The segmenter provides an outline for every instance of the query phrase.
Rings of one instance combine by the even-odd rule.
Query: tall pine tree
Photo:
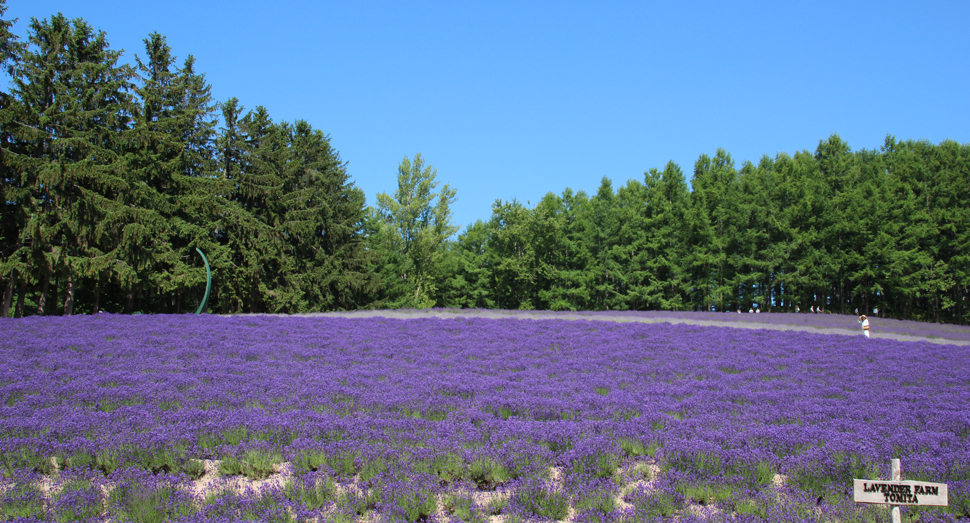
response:
[[[21,258],[39,286],[36,304],[36,314],[49,312],[47,300],[52,280],[65,280],[65,312],[72,313],[78,281],[107,269],[120,281],[135,282],[134,260],[126,259],[120,247],[130,240],[123,235],[123,225],[132,219],[132,212],[119,204],[119,195],[130,189],[119,152],[130,137],[128,133],[134,104],[131,96],[133,69],[118,64],[120,52],[110,50],[104,32],[96,32],[82,19],[71,21],[59,14],[47,20],[32,19],[29,29],[28,48],[14,69],[12,95],[17,109],[11,123],[11,144],[8,162],[19,175],[19,186],[27,189],[22,198],[26,219],[19,235],[22,245],[30,245],[30,255]],[[22,286],[18,308],[23,304],[24,290]]]

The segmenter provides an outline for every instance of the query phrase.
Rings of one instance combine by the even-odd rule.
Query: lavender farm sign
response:
[[[901,516],[899,505],[915,505],[948,506],[948,493],[946,484],[915,481],[901,481],[901,459],[891,459],[891,481],[854,479],[854,502],[859,503],[870,503],[894,505],[891,511],[891,523],[901,523]]]
[[[917,505],[948,506],[947,484],[913,481],[891,481],[854,479],[854,501],[858,503],[866,503],[904,505]]]

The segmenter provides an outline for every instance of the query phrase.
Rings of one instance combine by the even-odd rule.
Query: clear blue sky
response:
[[[970,1],[924,2],[567,2],[442,2],[252,1],[8,0],[7,18],[21,18],[13,32],[24,38],[28,19],[58,13],[83,18],[106,33],[113,48],[125,50],[125,61],[144,54],[142,40],[153,30],[165,35],[179,60],[193,53],[218,102],[236,96],[249,110],[263,104],[277,122],[304,119],[331,136],[354,180],[374,206],[377,193],[396,191],[396,169],[402,158],[420,152],[437,170],[439,180],[458,189],[453,221],[464,227],[478,219],[488,220],[494,199],[536,203],[547,192],[561,193],[567,187],[594,193],[604,175],[612,179],[615,188],[673,159],[689,178],[698,155],[726,148],[739,168],[743,161],[816,147],[819,141],[836,132],[856,150],[880,148],[885,138],[970,141]]]

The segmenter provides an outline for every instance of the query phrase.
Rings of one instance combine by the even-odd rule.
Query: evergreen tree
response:
[[[119,151],[128,138],[129,125],[134,106],[131,96],[133,70],[117,64],[121,53],[110,50],[104,33],[97,33],[82,19],[70,21],[59,14],[43,21],[31,20],[28,40],[30,45],[14,68],[12,97],[17,108],[10,124],[11,144],[4,163],[20,174],[20,213],[25,217],[19,236],[21,245],[30,247],[30,255],[17,255],[23,267],[40,286],[36,304],[37,315],[48,312],[48,295],[52,278],[65,280],[65,312],[72,312],[78,280],[109,266],[117,280],[129,282],[137,278],[131,269],[135,261],[123,258],[119,246],[130,240],[119,228],[120,224],[132,220],[132,211],[119,204],[119,195],[129,189]],[[22,310],[25,288],[21,287],[17,308]]]
[[[819,226],[820,234],[820,248],[823,249],[825,270],[823,276],[829,286],[820,292],[830,297],[827,307],[833,311],[844,313],[848,304],[848,282],[846,272],[849,248],[854,242],[853,236],[857,233],[853,217],[848,214],[855,180],[859,177],[856,156],[851,154],[850,146],[835,133],[827,140],[820,143],[816,151],[816,155],[822,187],[823,209]]]
[[[948,211],[952,206],[953,195],[961,191],[964,186],[941,162],[937,147],[925,141],[909,141],[897,143],[893,140],[887,140],[887,168],[895,184],[895,190],[892,222],[897,226],[899,240],[890,262],[893,286],[889,291],[898,308],[896,312],[905,318],[938,321],[945,300],[956,283],[947,261],[951,252],[948,243],[956,237],[947,230],[954,230],[953,219]]]
[[[455,242],[449,242],[447,252],[442,260],[443,272],[446,276],[438,288],[437,303],[444,307],[469,308],[497,308],[496,302],[492,298],[492,275],[486,251],[490,235],[490,225],[478,219],[462,233]]]
[[[169,288],[174,290],[174,304],[170,310],[177,313],[183,311],[182,303],[192,308],[203,299],[206,280],[206,269],[195,249],[203,250],[211,266],[214,282],[223,281],[231,269],[228,252],[217,242],[220,221],[227,213],[228,202],[225,195],[230,193],[228,180],[220,175],[214,142],[216,137],[216,105],[212,100],[211,89],[204,76],[195,71],[195,58],[189,54],[176,74],[181,96],[180,103],[175,106],[180,147],[179,170],[174,179],[178,202],[170,218],[172,248],[177,254],[168,276]],[[215,285],[209,300],[213,303],[218,303],[221,285]]]
[[[176,226],[172,222],[181,196],[177,180],[184,171],[183,114],[184,86],[179,82],[178,71],[173,70],[175,59],[164,37],[154,32],[144,41],[147,63],[136,55],[137,68],[141,76],[141,84],[136,91],[142,103],[135,117],[134,133],[137,137],[128,154],[128,172],[132,188],[123,195],[125,203],[139,211],[135,221],[127,227],[127,235],[132,240],[126,243],[126,257],[138,260],[139,289],[129,289],[126,296],[126,312],[133,310],[135,293],[166,294],[177,289],[177,281],[173,273],[178,263],[179,254],[173,247],[170,236]]]
[[[687,294],[691,288],[686,266],[687,250],[686,222],[689,203],[689,194],[684,176],[679,166],[669,161],[663,171],[652,169],[645,174],[643,189],[643,224],[630,220],[630,226],[643,231],[642,243],[638,244],[632,261],[640,274],[631,286],[631,296],[636,296],[636,308],[680,310],[688,306]]]
[[[792,247],[792,226],[789,215],[785,212],[791,201],[791,189],[784,173],[778,170],[776,161],[764,155],[756,169],[746,171],[748,176],[742,175],[742,190],[745,195],[744,199],[746,215],[749,219],[748,227],[755,230],[750,234],[758,242],[755,257],[744,261],[752,268],[756,275],[753,279],[757,289],[753,299],[766,307],[767,312],[779,307],[785,311],[793,310],[794,306],[785,286],[785,275],[790,269],[790,255]]]
[[[225,214],[218,228],[219,240],[228,255],[234,270],[228,274],[221,305],[235,312],[247,311],[251,313],[281,311],[293,303],[293,297],[285,293],[285,275],[291,271],[293,260],[285,256],[283,233],[278,227],[283,219],[282,213],[278,206],[282,188],[281,176],[286,152],[286,127],[274,125],[265,108],[259,107],[253,112],[242,114],[244,110],[235,97],[221,104],[223,127],[217,143],[224,175],[231,187]]]
[[[534,309],[537,292],[538,274],[541,268],[536,251],[537,241],[535,237],[534,214],[518,201],[504,202],[497,200],[493,204],[486,252],[492,277],[491,294],[498,308],[509,309]]]
[[[142,209],[138,222],[148,240],[132,247],[142,253],[142,281],[149,285],[144,291],[156,302],[152,308],[169,312],[182,312],[182,302],[187,297],[193,298],[192,303],[202,299],[198,291],[205,284],[205,270],[194,248],[201,246],[217,273],[224,270],[223,258],[211,236],[222,200],[212,186],[217,181],[212,154],[214,105],[203,77],[194,73],[194,58],[190,55],[179,69],[165,38],[156,32],[145,39],[146,61],[136,55],[136,62],[143,81],[137,91],[141,101],[135,127],[136,141],[129,154],[129,174],[136,178],[135,189],[125,195],[129,205]],[[125,309],[131,310],[131,294]]]
[[[6,0],[0,0],[0,67],[4,67],[16,59],[23,50],[23,46],[21,45],[17,36],[10,32],[10,27],[19,20],[18,19],[8,20],[4,20],[3,17],[7,10]]]
[[[593,294],[593,308],[597,310],[625,309],[623,296],[625,281],[625,272],[623,268],[628,257],[627,246],[620,235],[622,222],[626,217],[621,215],[620,202],[614,193],[611,180],[603,176],[596,194],[585,208],[583,219],[585,227],[584,239],[591,257],[591,263],[588,268]]]
[[[970,186],[970,144],[959,144],[951,139],[939,144],[936,151],[943,173],[942,178],[950,189],[948,202],[940,211],[940,219],[944,246],[941,251],[947,265],[947,272],[942,279],[940,305],[939,309],[945,320],[963,324],[970,322],[970,307],[968,307],[968,295],[970,295],[970,214],[965,211],[970,208],[970,191],[960,189]],[[950,291],[944,291],[942,287],[948,287]]]
[[[722,149],[718,149],[714,157],[702,155],[695,164],[694,177],[692,181],[691,206],[688,222],[690,252],[687,257],[692,283],[691,298],[696,309],[724,311],[735,294],[729,262],[730,249],[737,236],[735,232],[737,228],[738,177],[730,155]]]
[[[776,159],[775,166],[783,179],[787,180],[786,187],[789,192],[791,204],[786,210],[786,221],[791,224],[790,235],[788,239],[791,261],[780,280],[792,302],[803,309],[810,310],[824,304],[825,291],[828,287],[825,280],[826,260],[825,252],[820,240],[821,216],[825,208],[825,189],[820,181],[816,159],[809,151],[800,151],[790,158],[786,156]]]
[[[585,209],[589,204],[589,198],[583,190],[575,194],[570,188],[566,188],[560,197],[550,193],[539,204],[555,226],[556,241],[547,242],[546,256],[551,259],[551,286],[540,295],[540,299],[553,310],[589,310],[592,306],[593,293],[591,273],[588,269],[593,262],[586,239],[588,226],[586,222],[587,213]]]
[[[25,255],[20,235],[24,225],[26,207],[23,198],[28,192],[25,187],[21,186],[12,164],[6,160],[13,138],[10,132],[17,110],[15,102],[8,93],[0,91],[0,201],[3,205],[0,217],[0,282],[4,282],[2,304],[0,304],[0,318],[9,316],[13,294],[19,282],[24,280],[26,269],[23,259]],[[0,68],[7,68],[23,49],[9,29],[17,20],[6,20],[2,18],[7,9],[5,0],[0,0]],[[12,77],[12,69],[8,72]]]
[[[575,264],[583,262],[578,257],[570,254],[575,253],[576,225],[577,218],[572,204],[574,196],[568,187],[561,197],[551,192],[547,193],[534,209],[536,228],[536,254],[543,266],[542,276],[544,281],[538,286],[537,304],[538,308],[553,310],[576,310],[571,290],[570,272]]]
[[[292,310],[351,310],[367,306],[379,289],[380,280],[370,268],[371,253],[367,251],[362,226],[365,210],[364,193],[351,182],[345,164],[331,146],[329,137],[300,119],[290,129],[281,200],[284,210],[282,227],[289,247],[287,255],[293,259],[295,266],[288,279],[295,302]]]
[[[534,286],[535,292],[532,301],[536,308],[547,310],[558,310],[563,308],[563,301],[556,301],[555,297],[562,284],[561,272],[567,265],[563,236],[566,217],[563,213],[562,200],[550,191],[531,211],[532,236],[537,267]]]
[[[890,223],[890,181],[887,175],[883,156],[876,151],[858,151],[859,176],[853,188],[849,213],[857,233],[854,241],[847,251],[847,277],[851,289],[852,301],[850,305],[853,309],[858,308],[862,311],[871,311],[874,305],[878,306],[877,298],[885,294],[887,282],[886,273],[895,250],[896,239]]]

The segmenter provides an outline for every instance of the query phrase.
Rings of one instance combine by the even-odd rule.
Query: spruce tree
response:
[[[379,287],[379,279],[370,267],[371,253],[366,250],[362,225],[365,211],[365,196],[350,180],[345,163],[331,146],[329,137],[300,119],[289,130],[286,164],[282,174],[283,229],[288,246],[287,256],[294,260],[289,281],[294,311],[319,310],[351,310],[366,306],[375,296]]]
[[[218,283],[224,280],[230,268],[229,257],[218,241],[219,220],[226,214],[229,187],[226,178],[220,175],[215,149],[216,107],[212,99],[210,86],[203,75],[195,71],[195,58],[190,54],[177,71],[176,80],[181,98],[174,111],[180,148],[179,170],[173,174],[174,192],[177,196],[177,203],[170,218],[170,239],[172,248],[177,254],[169,273],[170,287],[175,290],[173,312],[183,312],[183,301],[187,309],[194,308],[203,298],[206,280],[206,269],[195,249],[200,249],[209,260],[215,284],[209,303],[218,303],[220,290],[226,287]]]
[[[142,210],[138,223],[151,239],[133,246],[145,258],[141,268],[142,280],[149,285],[141,292],[150,294],[154,309],[170,312],[182,312],[182,302],[188,296],[193,304],[202,298],[199,291],[205,285],[205,270],[194,248],[201,247],[217,272],[224,269],[221,255],[211,234],[224,203],[224,187],[220,190],[213,160],[212,147],[214,120],[210,89],[203,77],[194,72],[194,58],[190,55],[179,69],[165,37],[153,32],[145,41],[145,59],[135,56],[142,83],[137,90],[141,103],[136,118],[134,133],[137,137],[128,155],[129,173],[137,182],[136,189],[126,194],[126,202]]]
[[[20,187],[29,188],[22,201],[30,204],[20,238],[32,251],[25,264],[40,286],[35,312],[42,315],[49,311],[47,301],[52,277],[66,280],[64,312],[72,313],[78,282],[110,266],[116,279],[136,278],[130,269],[135,261],[119,257],[117,229],[113,225],[130,218],[130,211],[119,204],[119,195],[130,189],[119,152],[129,138],[128,131],[134,105],[131,95],[133,70],[117,63],[121,53],[110,49],[104,33],[95,31],[81,18],[71,21],[59,14],[47,20],[32,19],[28,32],[29,47],[14,68],[12,96],[17,109],[11,123],[10,163],[20,174]]]
[[[220,105],[224,128],[216,141],[224,176],[229,186],[227,207],[218,228],[219,240],[233,268],[224,286],[223,305],[233,312],[247,311],[253,313],[269,310],[275,312],[286,303],[279,290],[283,273],[281,265],[287,262],[283,254],[283,239],[277,227],[281,219],[277,204],[281,187],[279,178],[285,154],[285,138],[283,129],[273,123],[265,108],[258,107],[256,111],[242,115],[244,109],[235,97]]]
[[[16,114],[16,103],[8,93],[0,91],[0,202],[4,205],[0,209],[0,282],[3,282],[3,296],[0,305],[0,318],[9,316],[14,291],[25,277],[26,267],[24,262],[25,254],[21,234],[26,217],[24,211],[28,208],[24,199],[28,192],[22,185],[12,163],[8,163],[7,158],[13,139],[10,130]],[[0,68],[5,69],[8,74],[12,76],[12,70],[8,69],[23,49],[15,35],[10,32],[10,28],[17,20],[6,20],[2,18],[7,9],[5,0],[0,0]]]

